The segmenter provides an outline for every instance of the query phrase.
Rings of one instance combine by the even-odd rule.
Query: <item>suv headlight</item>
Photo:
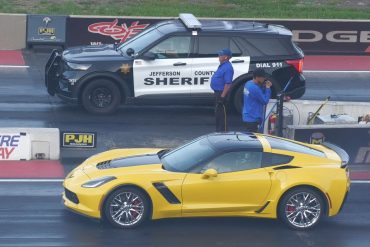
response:
[[[80,70],[84,71],[89,69],[91,66],[91,64],[82,64],[67,62],[67,66],[72,69],[75,70]]]
[[[82,187],[87,188],[95,188],[100,186],[104,184],[113,180],[117,179],[116,177],[112,176],[106,176],[91,180],[83,184]]]

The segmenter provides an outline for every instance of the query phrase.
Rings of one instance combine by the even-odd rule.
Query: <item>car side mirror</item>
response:
[[[202,178],[205,179],[207,179],[217,177],[218,173],[215,169],[208,169],[202,174]]]
[[[147,52],[143,54],[142,57],[143,60],[154,60],[156,59],[156,55],[152,52]]]

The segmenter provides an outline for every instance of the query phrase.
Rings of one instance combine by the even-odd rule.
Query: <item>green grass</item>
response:
[[[133,16],[177,16],[181,12],[190,12],[200,17],[224,17],[247,18],[316,18],[331,19],[335,18],[348,19],[370,19],[370,8],[367,4],[366,6],[358,5],[358,1],[332,0],[268,0],[180,0],[160,0],[156,1],[142,0],[133,0],[129,1],[123,0],[77,0],[73,1],[69,0],[51,0],[53,1],[39,0],[30,1],[22,0],[10,1],[4,0],[0,0],[0,12],[7,13],[25,13],[36,14],[89,15]]]

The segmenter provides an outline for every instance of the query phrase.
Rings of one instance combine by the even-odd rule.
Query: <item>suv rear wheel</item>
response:
[[[243,94],[245,83],[241,83],[239,87],[235,90],[234,96],[232,100],[233,100],[233,104],[234,108],[237,112],[241,114],[243,110],[244,94]],[[277,83],[272,79],[269,80],[272,82],[272,93],[271,97],[274,98],[276,97],[276,92],[282,91],[281,90],[281,88],[279,84]],[[247,81],[251,80],[252,79],[247,79]]]
[[[88,112],[96,114],[109,114],[115,112],[118,108],[120,104],[121,100],[121,95],[120,90],[116,84],[110,80],[106,79],[94,79],[88,83],[88,85],[84,88],[82,93],[81,98],[82,105]]]

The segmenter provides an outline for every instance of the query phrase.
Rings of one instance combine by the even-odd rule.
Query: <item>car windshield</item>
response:
[[[213,156],[216,152],[212,147],[210,143],[206,137],[202,137],[184,145],[164,155],[161,160],[163,164],[164,169],[169,171],[180,172],[186,172],[190,170],[195,166],[207,160]]]
[[[134,50],[135,54],[139,53],[145,48],[151,44],[155,41],[159,39],[163,35],[155,28],[157,27],[153,27],[146,30],[136,36],[130,40],[122,44],[118,49],[120,49],[123,54],[126,54],[126,50],[130,48]]]

